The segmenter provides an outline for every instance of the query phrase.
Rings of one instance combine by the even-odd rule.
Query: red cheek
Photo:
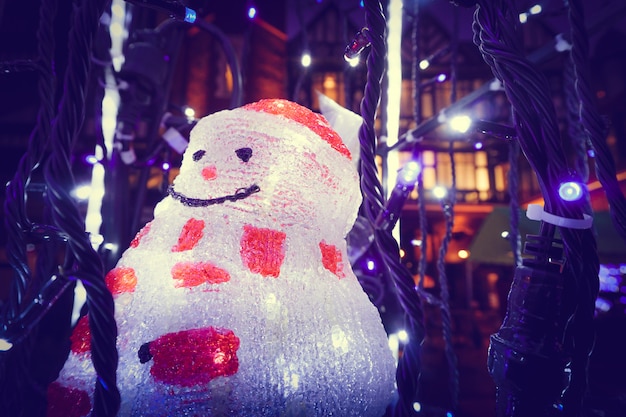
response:
[[[207,383],[220,376],[229,376],[237,373],[239,364],[237,354],[240,343],[239,339],[232,330],[212,327],[193,329],[163,335],[149,343],[149,353],[153,361],[150,371],[155,380],[168,384],[188,387]]]
[[[215,166],[207,166],[202,169],[201,173],[202,177],[206,180],[212,180],[216,178],[217,176],[217,170]]]
[[[86,315],[81,318],[77,323],[70,337],[71,345],[71,350],[76,354],[81,354],[90,352],[91,346],[91,340],[88,316]]]
[[[47,400],[48,400],[46,417],[83,417],[89,415],[91,408],[91,404],[87,392],[79,389],[65,387],[54,381],[48,388],[47,393]]]

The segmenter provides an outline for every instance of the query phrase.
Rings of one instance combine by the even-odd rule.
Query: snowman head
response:
[[[349,149],[323,116],[287,100],[273,99],[259,101],[234,110],[225,110],[203,118],[192,131],[189,145],[185,153],[180,172],[170,190],[170,195],[180,204],[192,207],[204,207],[207,211],[216,205],[247,214],[247,221],[271,222],[280,226],[303,225],[308,228],[322,227],[345,235],[355,219],[361,199],[357,172]]]

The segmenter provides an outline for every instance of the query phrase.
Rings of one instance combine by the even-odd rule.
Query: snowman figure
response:
[[[378,312],[361,288],[348,262],[345,237],[356,217],[361,198],[358,177],[350,150],[322,116],[295,103],[280,99],[264,100],[204,117],[193,130],[179,173],[165,198],[155,208],[154,219],[141,230],[105,281],[115,297],[119,356],[118,383],[122,397],[121,416],[382,416],[392,398],[395,380],[395,365]],[[88,389],[94,378],[90,366],[86,318],[77,326],[72,339],[72,352],[55,386],[60,397]]]

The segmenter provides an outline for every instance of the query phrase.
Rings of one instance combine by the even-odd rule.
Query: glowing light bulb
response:
[[[253,6],[251,7],[249,7],[247,14],[249,18],[249,19],[253,19],[256,17],[257,11],[255,7]]]
[[[420,403],[419,402],[415,402],[414,401],[413,406],[414,411],[418,413],[421,412],[421,408],[422,408]]]
[[[351,57],[344,55],[344,59],[348,62],[349,66],[353,68],[358,66],[360,62],[360,60],[359,56]]]
[[[5,339],[1,338],[0,339],[0,351],[7,351],[11,349],[13,345],[12,343]]]
[[[109,29],[111,36],[118,37],[122,36],[124,31],[123,27],[120,23],[116,22],[113,22],[109,27]]]
[[[442,199],[446,197],[447,195],[447,190],[445,187],[441,186],[435,186],[432,190],[433,196],[438,199]]]
[[[397,332],[397,334],[399,341],[403,343],[407,343],[409,339],[408,332],[405,330],[401,330]]]
[[[481,142],[477,142],[474,144],[474,148],[477,150],[479,150],[483,148],[483,143]]]
[[[471,127],[472,121],[470,117],[466,115],[457,115],[448,120],[448,124],[451,129],[457,132],[462,133],[466,133],[469,129]]]
[[[417,161],[409,161],[402,169],[400,173],[400,177],[399,178],[402,183],[406,185],[411,185],[415,183],[420,172],[421,168]]]
[[[509,231],[502,231],[500,235],[501,235],[501,237],[505,239],[509,237]]]
[[[536,15],[542,12],[542,6],[539,4],[537,4],[533,6],[529,9],[530,14],[535,15]]]
[[[375,268],[375,262],[372,260],[368,260],[366,264],[366,267],[368,271],[373,271]]]
[[[87,155],[85,158],[85,162],[86,162],[91,165],[95,164],[98,162],[98,158],[94,155]]]
[[[447,77],[448,76],[444,73],[440,73],[436,78],[436,81],[440,83],[446,81]]]
[[[162,169],[165,171],[169,170],[170,168],[170,164],[168,162],[164,162],[162,165]]]
[[[582,194],[583,194],[583,190],[580,184],[576,182],[570,181],[561,184],[558,191],[560,198],[565,201],[575,201],[581,198]]]
[[[519,22],[523,24],[527,22],[528,18],[528,13],[523,12],[525,13],[519,13]]]
[[[184,113],[186,117],[190,118],[194,118],[195,116],[195,111],[193,108],[189,107],[185,107],[184,109]]]
[[[430,64],[429,60],[425,59],[424,59],[419,62],[419,67],[422,71],[423,70],[427,69],[430,65]]]
[[[303,54],[301,60],[301,65],[306,68],[307,68],[311,65],[312,61],[312,59],[310,53],[306,52],[304,53]]]
[[[414,239],[410,242],[412,246],[414,246],[418,247],[422,245],[422,240],[420,239]]]
[[[78,199],[81,200],[85,200],[89,198],[91,194],[91,186],[89,185],[79,185],[81,186],[77,186],[73,191],[73,195]]]
[[[469,252],[466,250],[462,249],[457,252],[458,257],[461,259],[467,259],[469,256]]]

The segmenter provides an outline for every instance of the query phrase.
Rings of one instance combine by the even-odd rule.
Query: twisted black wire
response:
[[[588,64],[588,43],[584,22],[582,4],[580,0],[570,0],[568,16],[571,29],[572,47],[570,56],[574,74],[574,87],[579,100],[579,116],[584,132],[596,151],[596,174],[604,188],[610,205],[610,211],[613,223],[621,237],[626,240],[626,232],[624,228],[626,220],[626,202],[617,182],[614,162],[604,139],[606,133],[604,125],[595,107],[589,82],[590,74]],[[574,317],[572,336],[574,347],[574,354],[572,362],[572,376],[568,389],[564,395],[564,408],[569,415],[576,415],[582,408],[587,386],[587,370],[591,351],[594,343],[593,320],[595,301],[599,290],[598,265],[599,261],[587,255],[586,260],[589,264],[586,268],[589,280],[577,280],[578,288],[577,296],[578,308]],[[582,203],[586,212],[591,215],[591,208],[588,196]],[[584,248],[592,249],[590,243],[583,239]],[[586,154],[583,162],[586,164]],[[595,238],[593,242],[595,250]]]
[[[364,198],[364,208],[368,219],[373,225],[384,206],[382,187],[378,178],[375,160],[376,139],[374,124],[381,91],[381,81],[384,70],[386,48],[384,38],[386,21],[379,1],[365,1],[365,17],[371,49],[367,61],[368,74],[364,95],[361,105],[361,115],[364,121],[359,131],[359,138],[361,146],[361,187]],[[409,415],[413,413],[413,403],[417,400],[420,365],[420,350],[424,335],[422,327],[423,314],[420,300],[417,293],[412,275],[401,263],[398,244],[389,231],[375,229],[375,243],[396,286],[400,303],[406,315],[410,341],[406,346],[399,361],[396,377],[399,399],[393,411],[396,416]]]
[[[589,83],[590,77],[590,72],[588,60],[588,41],[584,23],[582,2],[578,0],[570,0],[569,5],[569,17],[572,35],[572,42],[571,57],[574,67],[576,81],[575,84],[576,92],[580,101],[579,114],[581,123],[595,152],[595,166],[596,174],[605,191],[610,208],[611,218],[616,229],[624,241],[626,241],[626,200],[620,189],[616,176],[615,164],[605,139],[606,133],[606,127],[595,105],[592,89]]]
[[[27,216],[26,205],[26,190],[32,173],[43,157],[50,131],[55,109],[54,99],[56,88],[56,79],[53,68],[53,56],[55,48],[54,35],[54,20],[57,10],[57,0],[41,1],[39,13],[39,23],[37,34],[39,60],[34,64],[38,71],[38,95],[40,102],[35,126],[31,132],[27,146],[27,150],[20,160],[12,181],[7,185],[4,209],[5,213],[5,226],[7,233],[7,254],[9,262],[16,274],[13,291],[9,300],[10,316],[15,317],[19,312],[24,295],[30,285],[31,272],[26,262],[26,239],[25,234],[32,226]]]
[[[587,154],[587,136],[580,121],[580,109],[581,103],[576,92],[576,76],[575,65],[570,55],[570,59],[566,60],[564,66],[565,66],[563,75],[564,79],[564,90],[568,137],[573,146],[575,159],[574,162],[577,172],[581,173],[582,178],[586,183],[589,178],[589,170]]]
[[[6,62],[0,62],[0,74],[6,75],[8,74],[22,72],[31,71],[35,71],[39,70],[37,61],[30,59],[19,59]]]
[[[411,35],[412,41],[412,76],[413,98],[413,117],[417,127],[422,122],[421,102],[421,81],[419,65],[420,60],[419,39],[419,2],[414,0],[412,12],[412,31]],[[420,256],[418,263],[419,285],[420,292],[423,290],[427,264],[428,226],[426,215],[426,200],[425,191],[423,183],[423,169],[418,173],[417,182],[417,186],[419,218],[419,225],[421,237]],[[414,157],[420,157],[421,153],[416,143],[413,153]],[[419,162],[423,166],[422,161]]]
[[[510,213],[510,232],[509,236],[511,249],[513,254],[514,264],[516,267],[521,265],[521,238],[519,230],[520,211],[519,198],[519,155],[520,149],[518,141],[512,140],[509,144],[509,154],[508,159],[509,163],[508,182],[508,189],[510,201],[509,203]]]
[[[576,219],[583,218],[587,199],[580,203],[564,202],[557,197],[557,190],[560,182],[566,179],[581,182],[580,176],[568,166],[559,138],[555,112],[548,93],[547,79],[524,60],[515,32],[518,23],[515,11],[506,1],[480,1],[474,17],[475,42],[494,73],[501,81],[513,108],[520,146],[536,174],[543,194],[546,210],[561,217]],[[571,317],[574,304],[578,305],[573,320],[566,332],[573,341],[569,347],[573,349],[572,374],[569,391],[575,397],[584,388],[586,360],[590,350],[592,337],[593,304],[597,290],[599,264],[595,238],[590,230],[578,230],[562,227],[560,231],[565,250],[566,261],[563,274],[572,280],[566,290],[574,293],[575,303],[563,302],[562,313],[563,317]],[[566,413],[577,414],[580,404],[565,401]],[[554,227],[542,227],[542,235],[551,237]]]
[[[57,10],[57,0],[41,1],[39,12],[39,23],[37,31],[38,53],[38,60],[15,61],[2,64],[2,72],[17,71],[35,69],[38,73],[38,87],[39,107],[35,125],[28,139],[27,150],[20,160],[11,182],[7,184],[4,208],[5,218],[4,226],[7,238],[6,249],[8,261],[14,272],[8,300],[3,307],[2,316],[3,323],[7,323],[12,319],[16,319],[37,291],[39,282],[44,278],[43,274],[33,276],[27,262],[26,248],[27,242],[27,232],[33,227],[27,216],[26,203],[26,190],[30,181],[31,175],[43,157],[55,108],[54,102],[56,81],[53,66],[53,56],[55,48],[54,35],[54,20]],[[31,329],[24,339],[10,351],[3,354],[0,363],[0,369],[2,389],[1,410],[8,415],[23,409],[25,397],[39,388],[40,384],[30,373],[33,352],[36,342],[36,329]],[[41,398],[28,398],[32,402],[41,402]]]
[[[360,111],[363,121],[359,130],[361,181],[361,187],[364,199],[364,208],[366,216],[372,223],[384,206],[384,197],[382,186],[378,178],[377,167],[375,163],[376,151],[376,144],[375,121],[377,108],[379,104],[381,95],[381,81],[384,70],[385,54],[385,42],[384,38],[386,23],[379,1],[364,1],[366,24],[368,28],[367,35],[371,45],[369,54],[366,62],[368,71],[364,95],[360,105]]]
[[[449,303],[450,298],[446,272],[445,269],[445,259],[452,233],[454,221],[453,204],[449,201],[442,201],[441,205],[445,221],[445,233],[440,246],[437,267],[439,277],[440,295],[440,306],[444,344],[444,351],[448,366],[448,381],[450,389],[451,401],[451,407],[454,412],[458,406],[459,384],[459,376],[457,364],[457,358],[453,348],[452,327],[452,318]]]
[[[456,410],[458,406],[459,386],[459,377],[457,365],[457,358],[453,348],[452,327],[452,315],[450,309],[450,300],[447,275],[445,268],[445,259],[452,234],[452,230],[454,223],[454,207],[456,200],[456,168],[454,150],[454,143],[450,141],[448,154],[450,159],[451,169],[451,184],[447,201],[441,203],[446,225],[444,236],[441,242],[437,264],[440,289],[440,307],[444,345],[444,351],[448,367],[448,381],[451,398],[451,410]],[[454,17],[451,47],[451,64],[450,68],[451,78],[451,86],[450,101],[452,105],[457,99],[457,61],[458,49],[458,8],[453,8]]]
[[[68,234],[68,253],[65,268],[82,281],[87,293],[87,305],[89,310],[91,335],[91,354],[94,367],[98,376],[95,384],[93,416],[114,416],[119,408],[120,399],[116,384],[116,374],[118,355],[116,348],[117,330],[113,314],[113,299],[105,285],[102,262],[92,247],[85,230],[85,225],[69,193],[74,183],[70,165],[70,151],[84,119],[85,92],[90,68],[92,46],[97,30],[100,16],[108,2],[104,0],[96,1],[91,0],[74,7],[72,19],[73,23],[69,37],[69,46],[68,69],[64,81],[64,94],[59,105],[59,111],[52,127],[52,153],[45,167],[44,174],[48,187],[47,197],[51,208],[54,225]]]

